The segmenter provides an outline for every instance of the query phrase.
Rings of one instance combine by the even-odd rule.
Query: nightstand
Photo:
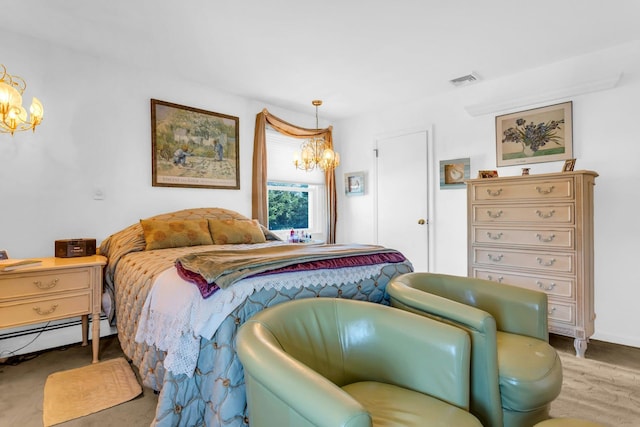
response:
[[[82,316],[82,346],[88,345],[88,315],[92,316],[92,362],[97,364],[99,357],[100,320],[102,290],[102,270],[107,261],[104,256],[94,255],[95,256],[68,258],[41,258],[42,265],[20,269],[9,272],[0,272],[0,328],[12,327],[39,323],[66,318]]]

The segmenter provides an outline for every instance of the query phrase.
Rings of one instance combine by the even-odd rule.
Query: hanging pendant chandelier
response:
[[[311,171],[318,167],[326,172],[334,169],[340,164],[340,158],[339,154],[330,148],[323,137],[313,137],[306,140],[302,143],[300,151],[295,153],[293,162],[296,168],[306,171]],[[312,103],[316,109],[316,130],[319,130],[318,121],[318,107],[323,104],[321,100],[313,100]]]
[[[0,63],[0,133],[9,133],[13,135],[15,131],[19,131],[34,130],[41,123],[43,116],[43,105],[35,96],[30,107],[30,117],[27,117],[27,113],[25,109],[22,105],[22,95],[26,87],[25,81],[20,77],[8,74],[5,66]]]

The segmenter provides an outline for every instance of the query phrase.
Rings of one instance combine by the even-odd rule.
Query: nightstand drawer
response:
[[[27,324],[43,322],[56,319],[85,315],[91,313],[91,292],[85,292],[57,297],[22,300],[16,303],[0,303],[0,328],[16,326]]]
[[[56,293],[66,291],[89,289],[91,284],[91,271],[88,267],[84,269],[63,269],[38,273],[31,272],[27,273],[16,273],[6,277],[0,277],[0,288],[1,292],[0,301],[17,297],[26,298],[32,296],[36,296]]]

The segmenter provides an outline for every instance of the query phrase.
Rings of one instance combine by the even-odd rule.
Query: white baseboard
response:
[[[0,359],[4,359],[13,356],[31,353],[52,348],[73,344],[80,343],[82,340],[81,317],[66,319],[40,324],[0,330]],[[100,320],[100,337],[112,335],[117,333],[117,329],[110,326],[104,314]],[[91,323],[89,326],[89,339],[91,339]]]

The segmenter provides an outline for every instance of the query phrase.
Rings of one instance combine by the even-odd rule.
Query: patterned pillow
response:
[[[158,220],[148,219],[146,220],[140,220],[146,243],[145,250],[192,246],[199,245],[212,245],[213,243],[206,219],[194,220]]]
[[[234,244],[263,243],[266,241],[265,236],[257,220],[218,219],[208,219],[209,227],[214,244]]]

